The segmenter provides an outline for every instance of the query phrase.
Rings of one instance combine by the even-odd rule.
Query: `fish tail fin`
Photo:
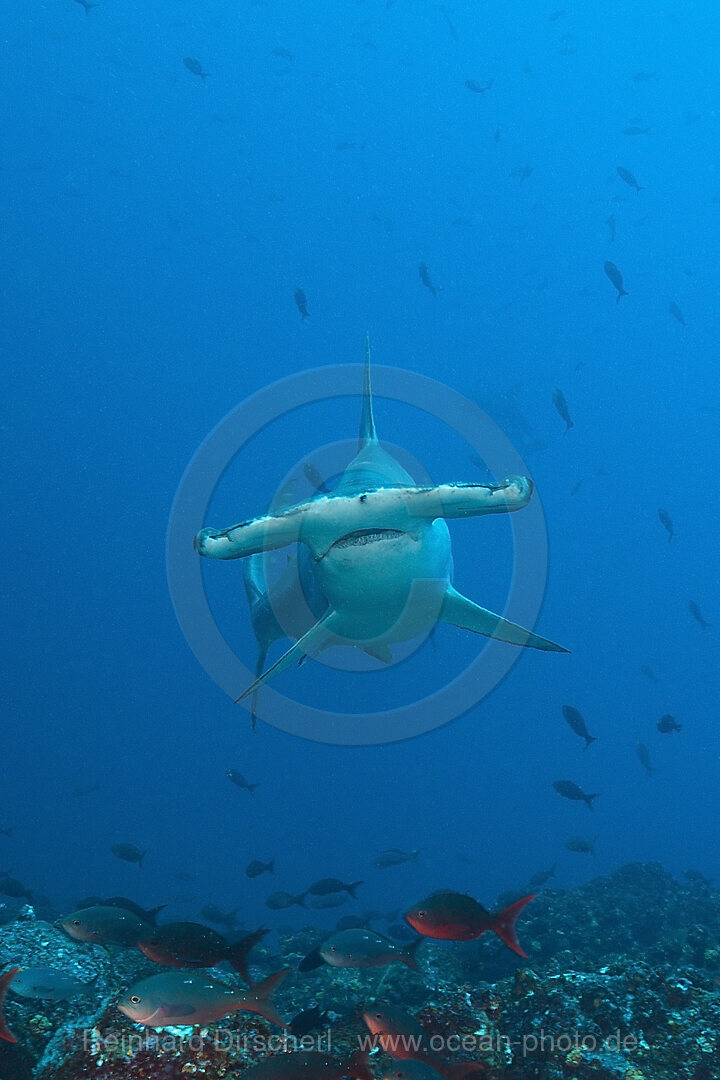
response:
[[[20,970],[20,967],[16,966],[5,972],[0,978],[0,1038],[11,1043],[17,1043],[17,1039],[13,1034],[10,1029],[5,1018],[3,1010],[3,1002],[12,981]]]
[[[237,1005],[237,1009],[245,1009],[259,1014],[278,1026],[284,1028],[290,1027],[281,1018],[277,1012],[273,1000],[274,993],[293,969],[285,968],[267,978],[261,982],[253,985],[251,991],[245,994]]]
[[[359,1049],[352,1054],[347,1063],[345,1074],[357,1080],[374,1080],[374,1073],[370,1067],[368,1055],[366,1051]]]
[[[353,899],[356,899],[356,889],[365,882],[359,880],[345,886],[346,891],[350,894]]]
[[[601,793],[593,793],[585,796],[585,800],[587,805],[590,810],[594,810],[593,802],[599,795]]]
[[[363,396],[359,430],[358,450],[362,450],[368,443],[377,442],[377,438],[373,410],[371,374],[371,360],[370,339],[368,332],[366,339],[363,385]]]
[[[231,946],[227,953],[226,958],[234,968],[249,985],[254,985],[247,971],[249,954],[252,948],[270,931],[266,928],[262,927],[254,932],[245,936],[238,942]]]
[[[417,950],[424,943],[424,938],[421,937],[402,950],[400,957],[403,963],[413,970],[419,970],[419,966],[416,957]]]
[[[586,743],[582,750],[587,750],[590,745],[594,742],[597,741],[597,737],[588,735],[586,738]]]
[[[147,921],[151,923],[151,924],[155,924],[156,919],[158,914],[168,906],[167,904],[161,904],[147,911],[145,916]]]
[[[616,300],[616,304],[618,304],[623,296],[627,296],[630,294],[622,288],[620,288],[617,295]]]
[[[300,906],[306,909],[305,899],[306,893],[303,893],[296,896],[294,900],[295,905]]]
[[[260,786],[259,782],[256,783],[248,784],[248,789],[252,795],[253,793],[254,795],[254,790],[259,786]]]
[[[296,969],[300,972],[305,972],[315,970],[323,965],[325,962],[317,947],[303,957]]]
[[[527,953],[524,952],[519,943],[516,932],[516,921],[520,913],[532,900],[536,898],[537,894],[531,894],[522,898],[494,915],[489,928],[496,933],[509,948],[522,957],[527,957]]]
[[[144,859],[148,852],[148,848],[142,852],[142,853],[138,860],[138,866],[142,866]]]

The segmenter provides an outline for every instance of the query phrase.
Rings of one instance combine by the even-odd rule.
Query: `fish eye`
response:
[[[76,919],[72,921],[72,925],[76,927],[80,926],[80,921]]]
[[[129,1000],[131,1004],[139,1004],[142,998],[138,995],[132,995]]]

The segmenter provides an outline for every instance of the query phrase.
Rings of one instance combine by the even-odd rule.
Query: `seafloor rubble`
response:
[[[417,1015],[443,1061],[476,1060],[479,1072],[490,1080],[720,1080],[720,893],[701,879],[681,885],[657,864],[632,864],[571,892],[547,890],[524,911],[518,933],[530,957],[523,962],[490,934],[473,943],[423,944],[418,973],[398,964],[382,969],[351,970],[325,967],[288,978],[276,998],[280,1013],[288,1018],[315,1003],[330,1012],[330,1023],[308,1035],[306,1045],[346,1059],[367,1034],[359,1012],[370,1003],[399,1006]],[[85,981],[98,976],[86,995],[59,1003],[6,999],[5,1014],[19,1044],[0,1043],[0,1080],[140,1080],[177,1080],[182,1077],[240,1077],[251,1064],[283,1051],[262,1041],[280,1032],[258,1016],[241,1012],[203,1029],[139,1030],[114,1007],[120,991],[136,979],[158,970],[133,949],[110,956],[86,946],[77,946],[29,911],[25,916],[0,928],[1,965],[55,965]],[[277,954],[258,948],[253,956],[265,972],[296,962],[317,944],[321,935],[311,927],[281,937]],[[374,1073],[382,1078],[391,1062],[379,1049],[370,1056]],[[224,982],[235,977],[218,972]]]

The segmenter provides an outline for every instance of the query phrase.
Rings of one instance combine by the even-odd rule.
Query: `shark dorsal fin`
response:
[[[366,340],[365,363],[363,389],[363,399],[360,422],[358,452],[362,451],[368,444],[377,442],[377,436],[375,426],[373,411],[371,377],[370,342],[368,333]]]

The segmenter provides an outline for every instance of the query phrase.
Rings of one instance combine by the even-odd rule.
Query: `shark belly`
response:
[[[416,522],[414,530],[406,532],[391,528],[366,528],[337,538],[326,553],[314,563],[313,570],[317,583],[333,611],[333,631],[349,644],[370,641],[386,643],[404,641],[428,632],[439,618],[449,582],[452,568],[450,535],[443,519],[430,522]]]

